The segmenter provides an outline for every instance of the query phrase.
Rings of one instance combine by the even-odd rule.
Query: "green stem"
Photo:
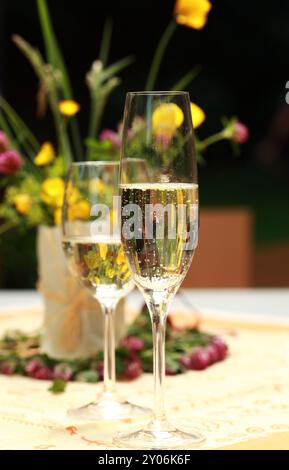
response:
[[[1,235],[9,230],[14,227],[18,225],[18,222],[12,221],[7,221],[7,222],[1,225],[0,226],[0,235]]]
[[[217,142],[227,138],[224,132],[224,130],[221,131],[208,137],[202,141],[201,140],[198,144],[198,149],[199,151],[203,151],[205,149],[209,146]]]
[[[100,118],[102,113],[103,107],[104,106],[102,101],[99,97],[99,100],[97,104],[97,106],[93,99],[92,97],[92,102],[91,121],[90,119],[88,134],[89,138],[93,139],[97,136],[100,124]]]
[[[145,88],[146,91],[150,91],[154,89],[155,84],[157,76],[161,63],[164,54],[170,40],[175,30],[176,30],[177,24],[175,20],[171,20],[164,32],[160,40],[154,55],[147,80]]]
[[[107,18],[109,19],[106,19],[103,31],[100,49],[99,58],[103,65],[103,67],[105,67],[108,59],[109,52],[111,40],[112,32],[113,22],[111,18]]]
[[[73,145],[75,150],[75,156],[77,160],[83,160],[84,157],[83,150],[81,142],[81,138],[80,131],[78,125],[77,118],[75,117],[71,119],[70,125],[71,133]]]
[[[72,159],[71,150],[65,127],[64,122],[58,108],[58,101],[57,94],[53,86],[50,86],[50,91],[48,95],[51,109],[54,117],[55,129],[57,134],[59,147],[68,168],[70,164]]]

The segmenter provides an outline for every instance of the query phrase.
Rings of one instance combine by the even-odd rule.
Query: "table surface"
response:
[[[181,302],[183,306],[194,307],[199,310],[220,313],[251,315],[279,317],[289,319],[289,289],[284,288],[282,289],[186,289],[181,289],[178,298],[176,302]],[[42,305],[41,295],[37,291],[31,290],[0,290],[0,312],[11,308],[27,306],[33,306],[37,307]],[[135,290],[129,297],[129,301],[135,305],[139,305],[144,301],[139,292]]]
[[[207,437],[204,449],[280,449],[289,450],[288,398],[289,392],[289,289],[254,289],[250,290],[183,290],[176,300],[175,307],[179,303],[190,311],[194,308],[201,312],[202,328],[224,336],[230,351],[228,359],[201,372],[191,371],[172,377],[166,377],[166,408],[169,419],[188,432],[196,425]],[[69,384],[64,394],[53,395],[47,390],[51,383],[17,376],[9,377],[0,375],[0,449],[116,449],[111,439],[118,429],[113,424],[81,423],[67,418],[65,410],[90,402],[101,389],[102,384],[91,384],[75,382]],[[0,291],[0,328],[25,328],[34,315],[35,321],[39,322],[39,310],[42,306],[41,296],[35,291]],[[152,407],[152,374],[144,374],[133,382],[118,382],[119,393],[131,401],[148,407]],[[130,295],[129,302],[137,309],[143,302],[142,296],[136,291]]]

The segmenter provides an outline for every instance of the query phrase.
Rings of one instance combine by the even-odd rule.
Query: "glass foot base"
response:
[[[184,449],[201,446],[205,441],[205,437],[195,429],[190,433],[179,430],[175,428],[166,421],[162,421],[160,422],[150,422],[145,428],[141,430],[129,433],[120,433],[115,437],[114,442],[116,444],[126,448],[131,448],[140,450],[143,449],[159,450],[164,449]]]
[[[92,421],[115,421],[128,419],[132,421],[136,419],[149,418],[151,415],[151,410],[147,408],[135,405],[127,401],[126,401],[114,394],[103,393],[96,402],[93,402],[78,408],[69,410],[67,415],[70,417]]]

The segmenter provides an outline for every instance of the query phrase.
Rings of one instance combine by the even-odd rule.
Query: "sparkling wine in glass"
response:
[[[195,146],[189,96],[187,92],[134,92],[127,95],[125,108],[121,162],[120,180],[122,227],[122,242],[127,260],[135,283],[144,296],[149,310],[152,323],[154,363],[154,413],[151,422],[142,429],[132,433],[118,435],[115,441],[123,445],[134,448],[169,449],[200,445],[205,438],[195,429],[190,433],[177,429],[166,420],[164,405],[165,351],[165,326],[169,306],[188,271],[197,245],[198,233],[198,191]],[[133,168],[133,162],[137,157],[146,161],[147,172],[140,171],[137,167]]]
[[[99,301],[104,315],[104,379],[103,392],[98,396],[96,401],[68,412],[74,417],[92,420],[117,420],[148,415],[147,409],[131,404],[117,395],[115,387],[115,361],[114,318],[116,306],[120,299],[130,292],[134,286],[130,270],[125,257],[120,235],[118,183],[119,169],[119,163],[113,162],[81,162],[72,164],[67,177],[62,215],[62,240],[64,252],[70,269],[84,287],[88,289],[93,297]]]

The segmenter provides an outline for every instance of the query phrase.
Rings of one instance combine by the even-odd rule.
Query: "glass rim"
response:
[[[154,95],[156,96],[161,95],[159,96],[166,95],[188,95],[190,94],[186,91],[134,91],[130,92],[127,92],[127,95],[130,96],[138,96],[145,95],[143,96],[150,95]]]
[[[116,161],[81,161],[79,162],[72,162],[70,165],[70,167],[81,166],[119,166],[120,164],[120,162]]]

